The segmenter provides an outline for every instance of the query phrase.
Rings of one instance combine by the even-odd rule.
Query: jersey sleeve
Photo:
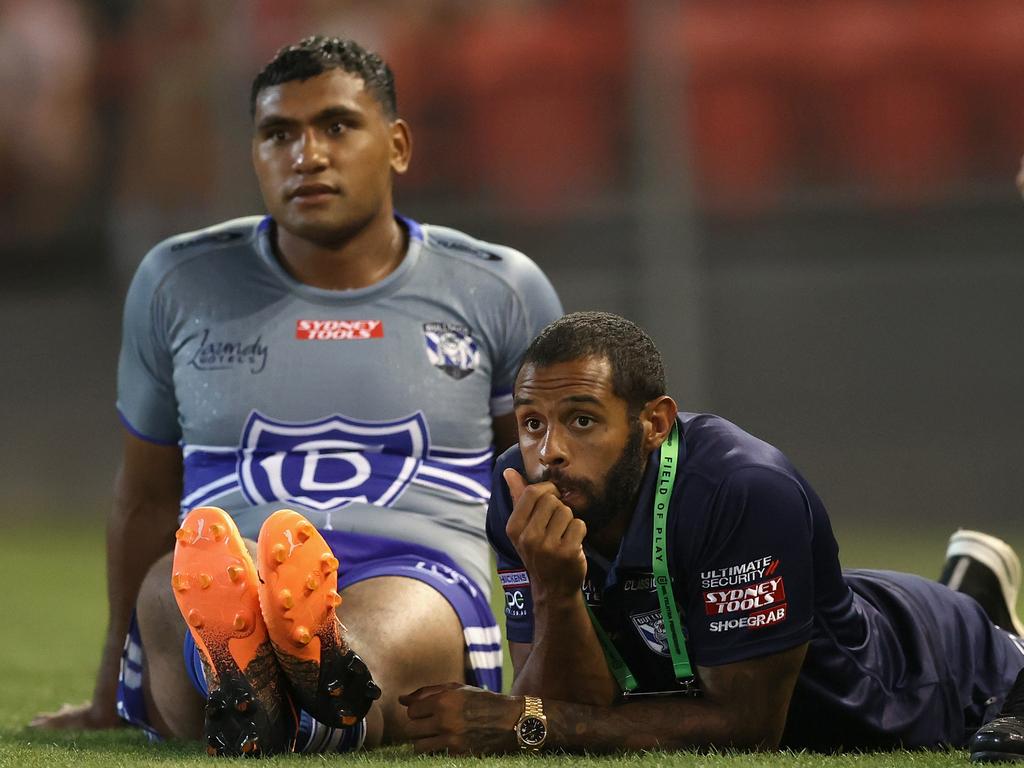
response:
[[[494,418],[512,413],[512,390],[515,376],[527,347],[543,328],[563,315],[562,305],[550,281],[535,263],[520,253],[512,251],[510,282],[512,290],[511,304],[506,317],[502,319],[503,336],[494,365],[491,389],[491,413]]]
[[[506,635],[509,642],[529,643],[533,641],[534,626],[529,575],[514,548],[505,531],[512,507],[511,498],[505,481],[501,473],[507,466],[513,466],[522,472],[522,467],[508,460],[510,455],[519,451],[514,446],[497,461],[492,482],[493,489],[487,510],[486,529],[488,539],[496,555],[496,564],[505,607]]]
[[[142,262],[131,284],[125,302],[117,384],[117,408],[124,425],[136,436],[154,443],[172,445],[178,442],[181,436],[173,378],[173,360],[164,324],[165,308],[157,291],[164,271],[160,267],[160,251],[155,249]]]
[[[812,510],[801,485],[792,476],[768,467],[749,467],[735,470],[720,486],[704,523],[706,536],[695,549],[694,561],[689,565],[685,605],[688,644],[697,665],[716,666],[780,652],[808,641],[812,633],[813,603]]]

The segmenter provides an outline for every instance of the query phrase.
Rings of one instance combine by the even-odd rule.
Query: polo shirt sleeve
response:
[[[801,483],[787,473],[771,467],[753,466],[736,469],[722,482],[707,509],[703,539],[693,550],[693,561],[687,566],[685,608],[689,650],[696,664],[716,666],[777,653],[810,640],[812,630],[813,604],[812,510]]]
[[[505,530],[512,508],[511,498],[505,481],[501,473],[505,468],[512,466],[522,472],[522,463],[511,460],[513,455],[518,456],[518,447],[513,447],[497,460],[492,481],[492,492],[488,507],[486,522],[487,537],[495,553],[497,569],[505,607],[506,627],[506,636],[509,642],[529,643],[533,641],[534,624],[529,576]]]

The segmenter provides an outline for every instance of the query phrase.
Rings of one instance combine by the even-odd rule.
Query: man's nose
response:
[[[293,168],[296,172],[305,174],[318,172],[326,167],[327,163],[325,143],[314,129],[306,129],[302,134],[300,140],[296,142],[293,160]]]
[[[539,454],[539,460],[545,467],[564,466],[568,461],[568,455],[565,440],[562,431],[556,427],[547,429],[540,447]]]

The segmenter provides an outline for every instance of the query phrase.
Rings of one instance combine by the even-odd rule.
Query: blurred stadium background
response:
[[[277,47],[313,32],[353,37],[385,54],[396,70],[400,110],[414,127],[414,170],[397,184],[399,208],[416,219],[447,224],[526,251],[547,271],[569,309],[599,308],[626,314],[651,329],[668,358],[672,390],[686,409],[717,411],[784,449],[824,497],[839,531],[889,531],[889,553],[922,536],[941,539],[956,524],[982,527],[1024,546],[1023,450],[1024,208],[1013,184],[1024,141],[1024,2],[1008,0],[0,0],[0,368],[0,460],[7,493],[0,526],[63,515],[95,520],[106,510],[119,448],[114,379],[122,292],[142,254],[161,237],[261,210],[248,158],[248,89],[251,78]]]

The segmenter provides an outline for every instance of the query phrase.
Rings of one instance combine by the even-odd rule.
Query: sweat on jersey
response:
[[[780,451],[716,415],[687,413],[679,415],[680,456],[668,517],[668,566],[691,661],[696,666],[718,666],[769,655],[810,643],[789,710],[783,746],[820,750],[960,746],[997,710],[1024,662],[1024,644],[991,624],[975,600],[917,576],[879,571],[842,571],[829,519],[821,500]],[[652,496],[659,465],[657,451],[648,460],[636,509],[612,563],[585,547],[588,568],[582,595],[639,682],[638,692],[678,691],[652,571]],[[515,446],[498,458],[487,520],[487,534],[496,552],[510,642],[531,643],[534,634],[529,576],[505,532],[512,501],[500,473],[509,466],[523,472],[522,454]]]
[[[255,537],[265,517],[285,505],[298,510],[321,528],[364,533],[412,541],[447,552],[488,590],[489,554],[483,530],[492,458],[492,418],[511,412],[511,385],[523,352],[537,333],[563,312],[550,282],[529,258],[510,248],[479,241],[455,230],[398,219],[410,236],[407,254],[393,273],[367,288],[343,291],[318,289],[298,282],[285,271],[272,251],[273,221],[251,216],[172,238],[156,246],[144,259],[127,294],[118,375],[118,410],[127,428],[145,440],[182,447],[184,467],[183,511],[209,503],[228,510],[244,536]]]

